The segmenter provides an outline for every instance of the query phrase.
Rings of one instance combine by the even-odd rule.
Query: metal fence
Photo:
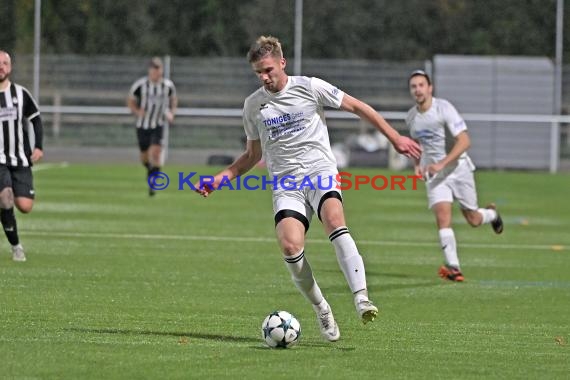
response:
[[[463,113],[529,115],[552,115],[555,107],[554,66],[549,59],[537,57],[494,57],[480,56],[438,55],[434,57],[434,78],[437,94],[451,101]],[[557,163],[559,138],[551,138],[558,133],[559,125],[555,123],[530,121],[521,122],[499,121],[469,123],[471,142],[470,154],[480,167],[497,168],[548,169],[555,171]]]
[[[44,55],[41,62],[40,101],[43,108],[60,109],[67,106],[82,107],[124,107],[130,86],[139,77],[146,75],[148,57]],[[170,77],[176,85],[181,108],[240,109],[245,98],[260,85],[245,58],[193,58],[171,57],[169,70]],[[361,98],[381,110],[402,111],[410,107],[410,100],[406,83],[407,73],[418,67],[423,67],[423,62],[396,62],[353,60],[307,60],[303,61],[304,75],[320,77],[333,83],[349,93]],[[51,144],[97,146],[104,145],[125,146],[134,144],[133,119],[126,110],[103,112],[92,108],[90,113],[65,112],[45,113],[47,139]],[[241,116],[213,116],[207,113],[198,116],[180,115],[171,131],[173,147],[241,147],[243,136]],[[33,57],[19,56],[14,61],[14,80],[31,89]],[[364,128],[357,120],[330,120],[331,136],[332,141],[342,141],[347,135]],[[403,123],[396,123],[399,128],[404,129]]]
[[[139,77],[146,75],[148,57],[53,55],[43,55],[41,63],[40,102],[43,110],[49,109],[57,110],[67,106],[79,107],[113,107],[111,112],[98,112],[92,108],[89,113],[71,112],[44,112],[46,128],[46,143],[51,145],[98,146],[133,146],[135,142],[132,119],[125,106],[128,91],[132,83]],[[303,59],[303,75],[320,77],[338,86],[345,91],[366,101],[382,112],[395,115],[390,121],[395,127],[406,133],[401,114],[413,105],[407,89],[407,77],[413,69],[426,66],[424,61],[397,62],[360,60],[321,60]],[[260,85],[245,58],[195,58],[171,57],[169,70],[171,79],[176,83],[181,109],[240,110],[245,98]],[[187,112],[179,116],[171,130],[171,147],[190,148],[241,148],[243,143],[243,128],[239,113],[221,116],[206,112]],[[351,134],[369,129],[355,118],[329,118],[330,136],[333,143],[343,141]],[[14,60],[14,80],[32,89],[32,56],[16,56]],[[564,66],[563,85],[562,114],[570,113],[570,66]],[[568,126],[562,125],[560,136],[561,157],[570,157]]]

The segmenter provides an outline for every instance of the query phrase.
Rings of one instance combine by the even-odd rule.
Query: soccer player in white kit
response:
[[[503,222],[493,203],[484,208],[478,208],[476,187],[473,172],[476,168],[466,152],[470,145],[470,140],[465,122],[451,103],[446,100],[433,97],[433,88],[430,77],[423,70],[416,70],[409,77],[409,91],[417,104],[408,111],[406,122],[414,139],[419,142],[422,148],[421,160],[415,160],[415,174],[425,179],[429,207],[433,211],[438,229],[441,247],[443,251],[445,263],[439,270],[439,276],[450,281],[463,281],[464,277],[461,271],[454,232],[451,226],[453,201],[457,200],[460,205],[462,213],[468,223],[474,227],[490,223],[495,233],[500,234],[503,230]]]
[[[363,260],[346,226],[340,189],[336,188],[337,181],[331,188],[329,181],[336,181],[337,170],[336,161],[332,153],[323,111],[324,106],[342,109],[354,113],[368,121],[384,134],[400,153],[419,158],[421,150],[418,144],[409,138],[401,136],[375,111],[368,105],[352,97],[322,79],[299,76],[288,76],[285,71],[286,63],[279,41],[273,37],[260,36],[248,52],[248,60],[262,83],[261,87],[245,100],[243,118],[247,142],[246,150],[236,161],[216,175],[211,186],[204,186],[196,191],[207,197],[223,181],[230,180],[247,172],[257,164],[263,153],[270,176],[280,179],[289,176],[297,181],[309,177],[315,186],[285,190],[279,181],[273,185],[273,203],[276,234],[286,265],[297,288],[312,305],[317,316],[321,334],[327,341],[337,341],[341,336],[331,309],[314,278],[312,270],[304,251],[305,235],[314,212],[320,220],[334,247],[338,261],[354,297],[354,303],[358,314],[364,323],[374,320],[378,311],[368,296]]]

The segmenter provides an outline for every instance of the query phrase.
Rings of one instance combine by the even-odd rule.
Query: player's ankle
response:
[[[319,304],[313,305],[313,309],[318,313],[328,311],[330,308],[328,303],[324,297],[323,299]]]
[[[354,302],[357,304],[362,301],[367,301],[369,300],[368,296],[368,292],[367,289],[363,289],[354,293]]]

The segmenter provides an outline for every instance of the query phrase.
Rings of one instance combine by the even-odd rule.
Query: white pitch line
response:
[[[41,231],[25,231],[24,234],[40,236],[55,237],[88,238],[105,238],[128,239],[159,240],[205,241],[247,242],[256,243],[275,243],[275,238],[259,237],[215,236],[209,235],[174,235],[140,234],[96,233],[68,232]],[[557,244],[549,245],[525,244],[495,244],[473,243],[462,243],[461,247],[493,249],[508,249],[562,251],[566,250],[565,246]],[[368,240],[358,240],[357,245],[387,246],[416,247],[428,247],[437,246],[437,242],[423,242]],[[312,239],[307,243],[331,244],[328,239]]]
[[[54,169],[65,168],[69,166],[69,162],[62,162],[60,163],[47,163],[37,164],[32,167],[32,172],[36,172],[44,170]]]

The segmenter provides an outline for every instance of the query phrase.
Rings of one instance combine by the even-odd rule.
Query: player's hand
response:
[[[405,155],[406,157],[418,159],[420,158],[422,150],[419,144],[412,139],[408,137],[404,136],[399,136],[395,143],[393,143],[394,147],[398,153]]]
[[[167,120],[169,123],[173,123],[174,119],[174,115],[170,110],[166,110],[165,112],[165,116]]]
[[[32,162],[37,162],[43,158],[43,152],[42,150],[38,148],[34,148],[31,157]]]
[[[430,164],[425,167],[424,172],[425,173],[430,176],[432,176],[438,174],[444,167],[444,165],[440,163],[436,163],[434,164]]]
[[[145,110],[142,108],[140,108],[135,112],[136,116],[141,118],[144,117],[145,113]]]
[[[424,173],[425,173],[424,169],[419,165],[414,165],[414,172],[415,176],[419,178],[421,181],[425,181]]]
[[[433,181],[443,169],[444,165],[440,163],[434,163],[436,164],[431,164],[426,166],[423,170],[423,178],[424,176],[426,182],[429,183]]]
[[[195,189],[197,189],[194,191],[206,198],[207,197],[214,191],[214,189],[212,185],[206,183],[206,184],[198,182],[199,183],[194,184]]]

